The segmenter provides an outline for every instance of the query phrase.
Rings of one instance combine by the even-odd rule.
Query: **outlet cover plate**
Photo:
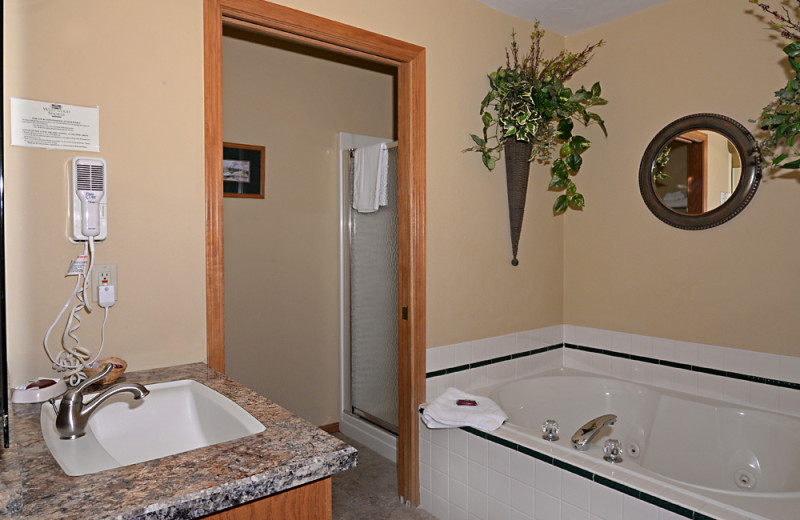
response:
[[[119,300],[119,287],[117,277],[117,264],[105,264],[101,265],[97,264],[93,266],[92,273],[93,284],[92,295],[93,302],[98,302],[99,288],[107,278],[108,282],[107,285],[113,285],[115,288],[115,301]]]

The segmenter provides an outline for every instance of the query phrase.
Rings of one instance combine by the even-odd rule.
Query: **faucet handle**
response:
[[[560,430],[557,422],[551,419],[547,419],[542,425],[543,439],[550,441],[556,441],[559,439],[558,434]]]
[[[622,462],[622,457],[620,454],[622,450],[622,444],[619,440],[615,439],[609,439],[605,441],[604,450],[603,450],[605,454],[603,458],[608,462],[615,463]]]
[[[65,400],[73,400],[80,397],[85,389],[91,385],[101,380],[109,374],[113,370],[114,366],[111,362],[104,365],[102,370],[95,376],[80,383],[65,393],[62,399]]]
[[[114,367],[114,363],[105,363],[101,371],[93,377],[86,380],[80,385],[83,389],[101,380],[105,377],[112,371]]]

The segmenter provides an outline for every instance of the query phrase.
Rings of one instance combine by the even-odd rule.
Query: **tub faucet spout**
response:
[[[573,447],[578,450],[581,451],[588,449],[590,443],[595,436],[607,426],[612,425],[616,422],[617,416],[612,414],[608,414],[596,418],[590,421],[577,430],[571,439]]]
[[[101,403],[110,397],[122,392],[130,392],[136,400],[141,399],[150,393],[148,389],[137,383],[121,383],[110,387],[87,403],[83,402],[84,390],[94,383],[101,380],[112,371],[113,364],[108,363],[98,375],[69,390],[63,395],[59,409],[56,409],[54,398],[50,400],[56,412],[56,427],[61,439],[75,439],[84,435],[88,419]]]

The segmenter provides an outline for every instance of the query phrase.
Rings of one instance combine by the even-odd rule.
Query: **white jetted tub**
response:
[[[755,518],[774,520],[797,520],[800,516],[800,418],[780,414],[562,368],[554,373],[506,383],[488,392],[510,417],[507,423],[492,434],[502,437],[508,433],[511,440],[528,439],[530,449],[548,452],[558,459],[558,453],[576,455],[590,468],[592,464],[611,464],[603,460],[603,445],[608,438],[622,441],[622,462],[613,465],[620,475],[632,474],[670,489],[680,490],[711,503],[730,506],[746,511]],[[579,452],[572,447],[571,437],[582,425],[603,414],[616,414],[617,421],[597,434],[587,450]],[[557,421],[560,427],[560,439],[554,442],[542,441],[542,423],[549,418]]]

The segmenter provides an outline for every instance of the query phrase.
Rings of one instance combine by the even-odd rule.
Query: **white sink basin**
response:
[[[128,392],[113,396],[100,405],[89,419],[85,436],[71,440],[61,440],[55,428],[55,412],[48,402],[42,405],[41,423],[44,439],[53,456],[67,475],[78,476],[155,459],[247,436],[263,431],[265,427],[237,404],[219,393],[193,380],[170,381],[146,386],[150,392],[143,400],[135,400]],[[86,402],[95,395],[87,395]]]

